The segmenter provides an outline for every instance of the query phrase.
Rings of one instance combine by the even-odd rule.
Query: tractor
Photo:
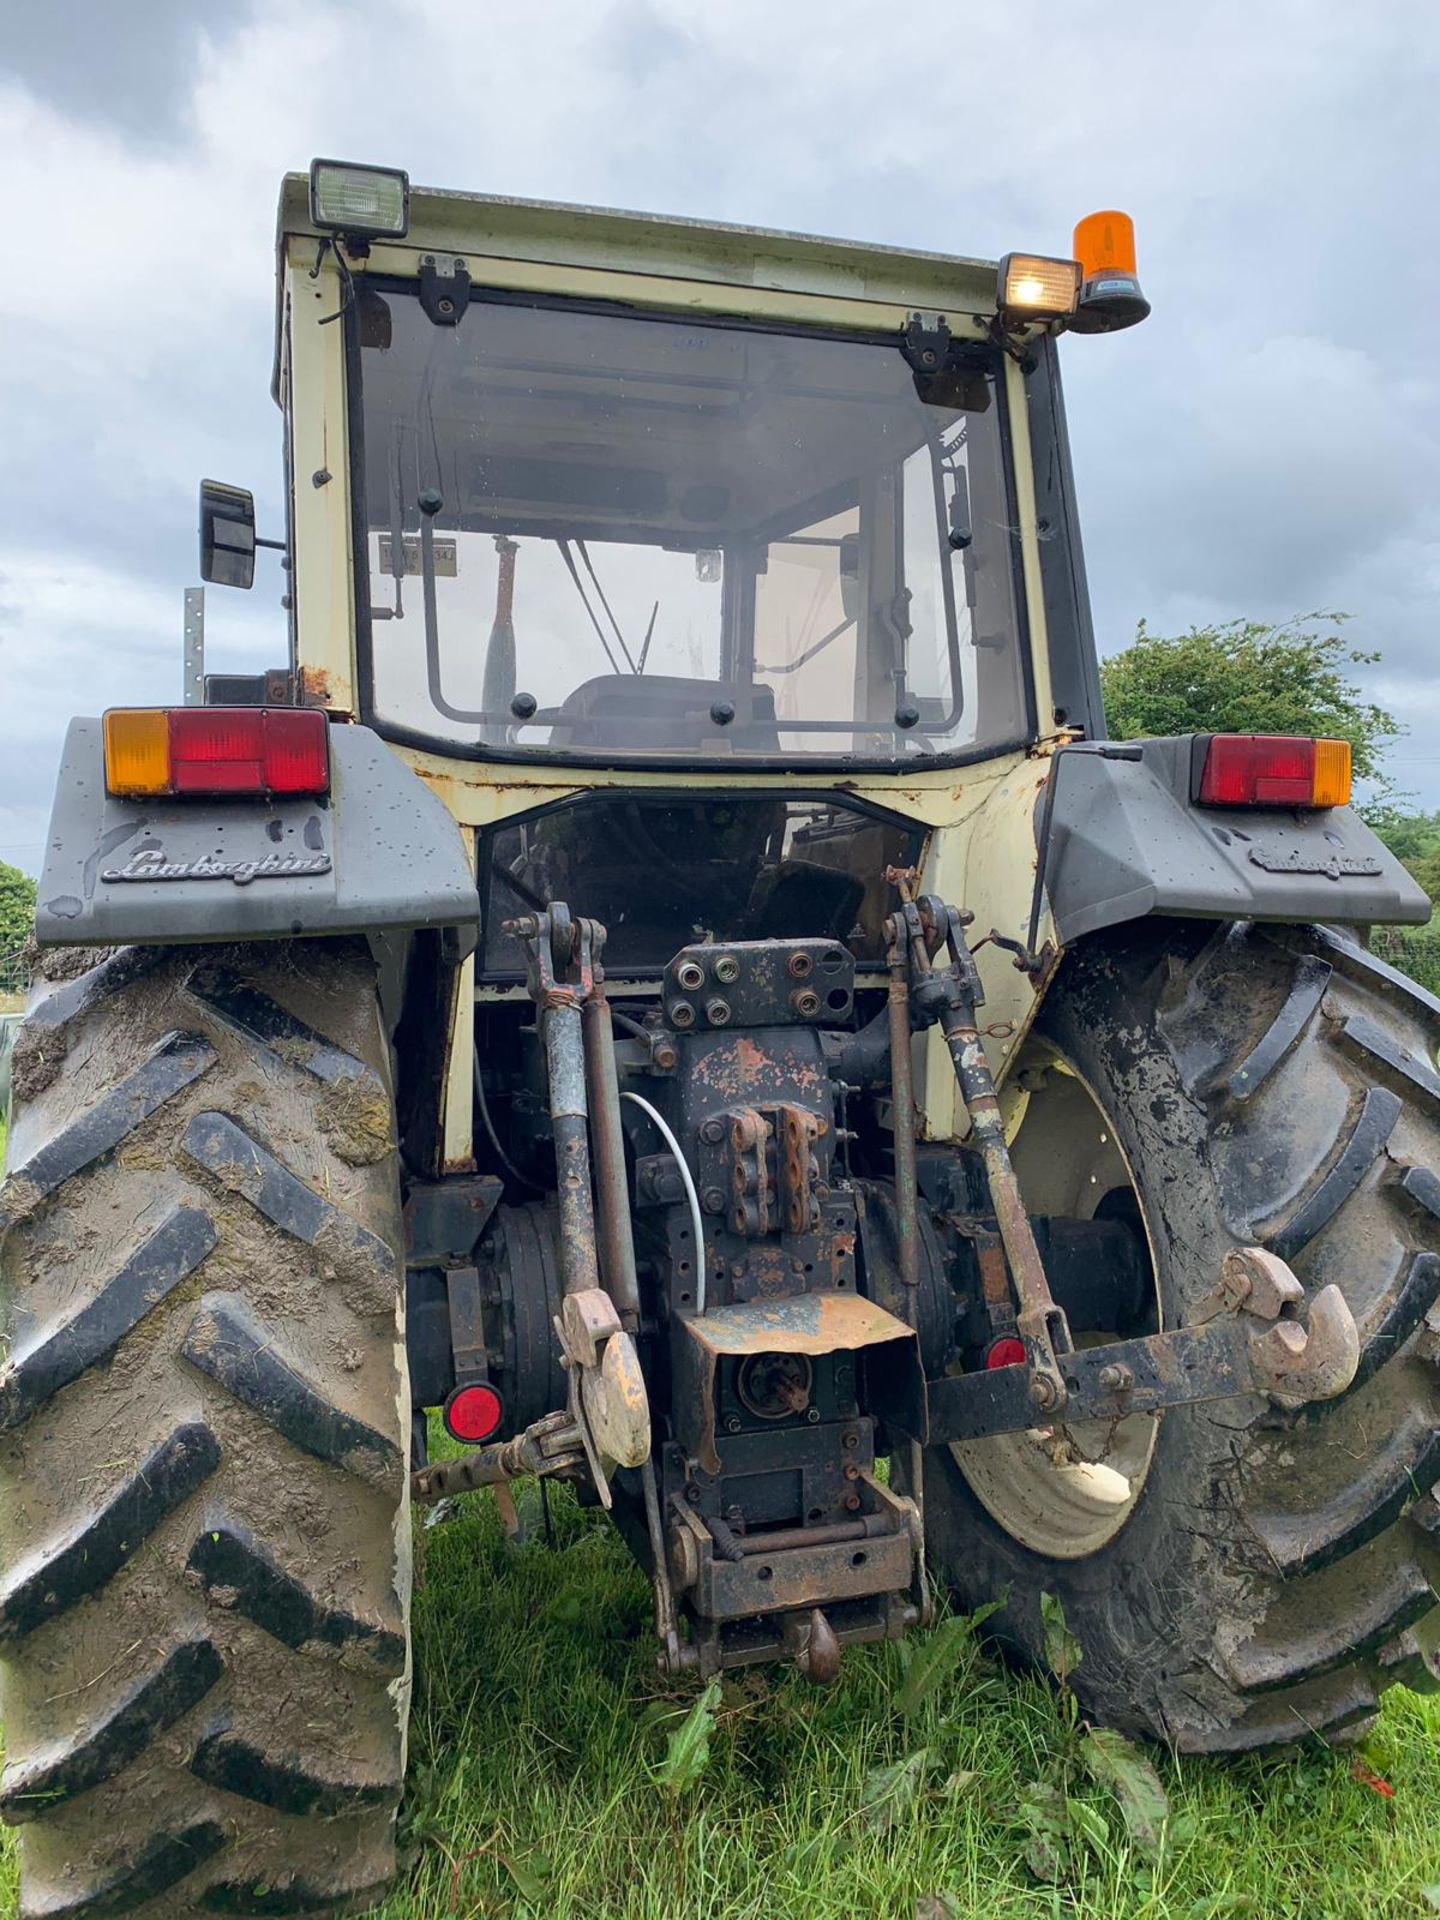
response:
[[[273,394],[284,420],[286,524],[264,537],[244,488],[201,486],[202,578],[243,589],[278,548],[289,649],[270,673],[206,675],[176,707],[114,709],[69,725],[39,892],[34,989],[13,1053],[8,1175],[0,1195],[7,1352],[0,1375],[0,1633],[7,1751],[0,1806],[21,1834],[25,1915],[288,1914],[378,1899],[392,1876],[412,1671],[408,1617],[415,1510],[538,1476],[609,1512],[651,1582],[658,1669],[671,1680],[784,1661],[823,1685],[857,1645],[909,1635],[948,1594],[1017,1658],[1041,1667],[1057,1603],[1084,1656],[1069,1682],[1090,1719],[1197,1754],[1355,1735],[1387,1686],[1440,1681],[1440,1005],[1367,951],[1373,923],[1423,921],[1429,902],[1354,811],[1344,741],[1221,734],[1111,741],[1103,717],[1057,361],[1059,336],[1118,333],[1148,314],[1124,214],[1083,219],[1069,256],[943,257],[771,231],[415,188],[400,171],[321,160],[281,187]]]

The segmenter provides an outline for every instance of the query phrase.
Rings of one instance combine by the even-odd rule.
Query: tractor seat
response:
[[[555,718],[550,744],[556,748],[644,751],[647,747],[664,754],[750,753],[779,755],[781,746],[771,687],[667,676],[627,674],[597,677],[581,684],[568,695]],[[726,725],[716,724],[710,709],[721,701],[734,708],[735,718]]]

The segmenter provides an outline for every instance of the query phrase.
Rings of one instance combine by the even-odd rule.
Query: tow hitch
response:
[[[1065,1353],[1062,1363],[1066,1393],[1064,1421],[1112,1421],[1137,1413],[1255,1393],[1269,1394],[1295,1405],[1339,1396],[1355,1377],[1361,1351],[1356,1323],[1337,1285],[1326,1285],[1310,1303],[1307,1321],[1279,1315],[1294,1310],[1304,1291],[1283,1261],[1256,1247],[1227,1254],[1222,1273],[1222,1289],[1261,1271],[1265,1290],[1252,1289],[1212,1320],[1149,1336]],[[930,1442],[967,1441],[1031,1428],[1054,1419],[1038,1410],[1024,1367],[1010,1366],[929,1381]],[[1255,1329],[1255,1316],[1272,1319],[1263,1331]]]

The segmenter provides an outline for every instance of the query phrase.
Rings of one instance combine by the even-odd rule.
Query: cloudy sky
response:
[[[1145,617],[1157,631],[1215,618],[1346,610],[1355,643],[1384,653],[1368,682],[1410,727],[1391,770],[1429,805],[1440,805],[1440,372],[1440,137],[1440,9],[1412,0],[1359,8],[1352,0],[1041,0],[1021,10],[966,1],[910,10],[855,0],[376,0],[50,1],[10,10],[0,52],[0,164],[7,240],[0,306],[0,857],[36,869],[65,718],[116,703],[178,699],[182,587],[195,581],[195,487],[202,473],[254,487],[265,532],[281,528],[279,420],[269,400],[274,201],[280,175],[320,153],[400,165],[425,184],[634,207],[989,256],[1017,247],[1063,253],[1075,217],[1099,205],[1133,211],[1153,318],[1133,334],[1068,343],[1065,367],[1097,630],[1110,651]],[[254,594],[209,593],[210,664],[254,669],[284,656],[277,572],[263,557]]]

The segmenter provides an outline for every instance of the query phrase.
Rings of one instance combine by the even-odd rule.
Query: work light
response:
[[[1076,260],[1011,253],[1001,263],[999,273],[999,304],[1001,312],[1016,319],[1061,317],[1074,313],[1080,293],[1080,266]]]
[[[356,238],[401,238],[407,233],[409,181],[405,171],[315,159],[310,168],[310,205],[313,225]]]

